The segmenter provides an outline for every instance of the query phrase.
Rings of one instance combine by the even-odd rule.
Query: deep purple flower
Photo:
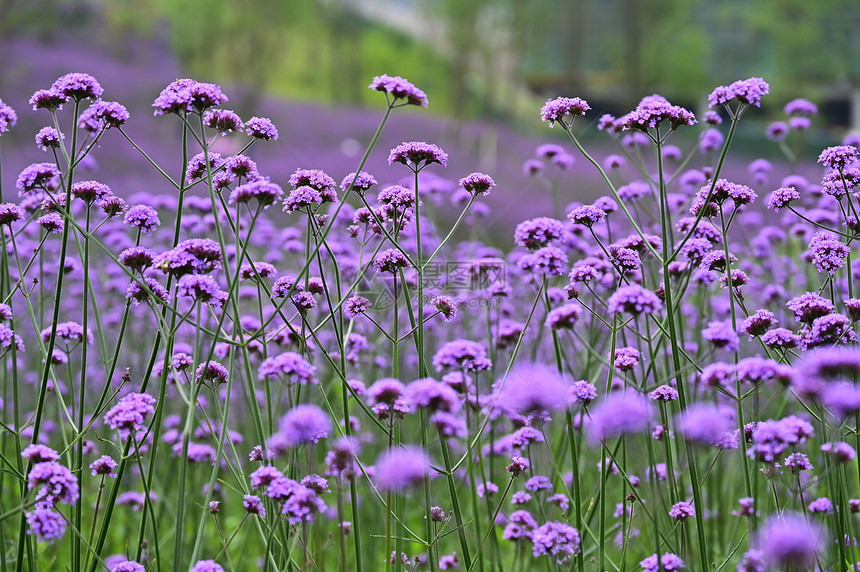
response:
[[[38,507],[46,508],[61,503],[69,505],[78,500],[79,492],[78,480],[68,468],[55,461],[35,463],[28,475],[28,490],[36,489],[35,500]]]
[[[820,450],[834,457],[836,461],[842,464],[846,464],[852,461],[856,458],[856,451],[851,445],[843,441],[837,442],[829,442],[821,445]]]
[[[609,298],[608,303],[608,310],[613,313],[617,314],[622,313],[628,313],[635,316],[643,313],[648,314],[656,313],[662,307],[662,302],[655,293],[636,284],[619,287]]]
[[[458,410],[460,405],[459,396],[457,392],[447,384],[439,382],[431,378],[423,378],[414,381],[405,387],[405,392],[406,398],[413,404],[418,407],[426,408],[432,411],[437,411],[452,412]]]
[[[118,465],[110,456],[102,455],[101,457],[89,465],[90,468],[94,477],[100,475],[107,476],[113,478],[119,477],[115,471]]]
[[[393,98],[395,103],[400,99],[406,99],[405,104],[414,105],[426,108],[428,105],[428,99],[425,93],[403,77],[397,76],[389,76],[384,74],[379,76],[375,76],[368,88],[388,94]]]
[[[231,132],[238,132],[244,130],[244,125],[240,117],[233,110],[219,109],[206,111],[203,116],[203,122],[205,126],[216,130],[219,134],[224,135]]]
[[[826,232],[817,232],[810,241],[809,248],[813,257],[813,261],[820,272],[827,272],[832,276],[836,271],[844,266],[845,260],[850,252],[850,248],[830,233]]]
[[[489,194],[491,190],[496,184],[490,176],[482,173],[475,172],[459,180],[459,185],[472,194],[485,196]]]
[[[144,393],[130,393],[124,397],[113,407],[107,412],[104,418],[105,423],[112,429],[119,429],[122,434],[126,435],[130,431],[138,431],[144,427],[144,423],[147,417],[155,412],[155,405],[157,401],[154,397]]]
[[[860,150],[851,145],[841,145],[826,148],[821,153],[818,159],[818,163],[822,164],[832,169],[841,170],[855,162],[860,154]]]
[[[559,563],[563,562],[580,552],[580,534],[575,528],[565,523],[554,521],[549,521],[537,528],[533,534],[533,555],[536,557],[544,554],[554,556]]]
[[[519,267],[524,270],[548,277],[561,275],[567,272],[568,257],[566,253],[558,247],[552,246],[545,246],[536,250],[532,253],[521,257],[518,262]]]
[[[515,230],[514,238],[517,245],[533,250],[546,246],[551,242],[561,238],[563,231],[563,226],[562,222],[556,219],[545,217],[538,217],[538,218],[527,220],[518,224]]]
[[[38,148],[44,151],[51,149],[57,149],[60,147],[61,137],[55,128],[51,127],[44,127],[35,135],[35,141]],[[66,138],[63,134],[62,139]]]
[[[66,522],[62,515],[48,508],[40,507],[30,512],[26,513],[26,518],[28,525],[27,534],[36,535],[38,542],[49,542],[62,537],[65,531]]]
[[[443,344],[434,355],[432,362],[437,371],[450,370],[484,371],[492,365],[487,355],[487,351],[482,344],[469,340],[459,339]]]
[[[257,495],[244,495],[243,500],[243,506],[248,514],[260,516],[262,518],[266,518],[266,511],[262,501]]]
[[[216,280],[208,275],[189,274],[181,277],[177,284],[177,296],[190,297],[195,302],[201,302],[217,308],[222,307],[228,296],[227,292],[221,290]]]
[[[161,224],[157,211],[153,208],[147,205],[135,205],[128,209],[124,216],[124,223],[138,229],[144,234],[151,235],[156,228]]]
[[[51,163],[34,163],[23,169],[16,179],[16,186],[20,195],[38,188],[49,190],[53,185],[60,173],[55,164]]]
[[[775,323],[775,318],[773,313],[766,309],[760,309],[748,317],[742,323],[740,330],[747,333],[752,337],[761,336],[767,332]]]
[[[719,105],[726,104],[735,99],[744,104],[760,107],[762,96],[769,93],[769,85],[761,78],[752,77],[746,80],[739,80],[734,82],[728,86],[719,86],[708,97],[710,107],[715,107]]]
[[[393,148],[390,153],[388,160],[389,164],[400,163],[409,166],[411,169],[419,171],[425,167],[433,163],[437,163],[443,166],[447,166],[448,155],[437,146],[429,143],[412,141],[413,142],[405,142]]]
[[[706,328],[702,330],[702,336],[713,344],[716,348],[731,352],[737,351],[740,346],[740,338],[732,327],[730,321],[711,321]]]
[[[525,414],[537,411],[556,411],[566,406],[569,385],[552,369],[536,366],[517,366],[504,381],[498,394],[498,401],[500,405],[510,410]]]
[[[303,404],[295,407],[282,417],[279,424],[279,431],[273,438],[273,442],[291,447],[303,444],[317,443],[321,439],[326,438],[331,430],[331,422],[327,413],[315,405],[309,404]]]
[[[787,103],[784,107],[784,113],[788,115],[797,116],[813,116],[818,113],[818,109],[816,105],[806,99],[798,98]]]
[[[567,216],[574,224],[582,225],[587,227],[591,227],[595,224],[602,222],[606,216],[606,212],[602,209],[593,205],[582,205],[572,210]]]
[[[797,321],[807,324],[811,324],[815,319],[829,314],[833,312],[835,308],[831,301],[817,294],[811,292],[807,292],[789,300],[786,305],[794,314]]]
[[[212,560],[200,560],[191,568],[190,572],[224,572],[223,567]]]
[[[623,128],[628,129],[637,129],[643,131],[658,127],[661,122],[665,121],[669,123],[672,130],[683,125],[692,125],[697,122],[693,113],[679,106],[670,104],[664,97],[655,94],[642,99],[638,106],[623,118]]]
[[[560,97],[553,100],[549,100],[542,108],[540,113],[542,121],[549,121],[552,128],[557,120],[564,127],[569,126],[577,116],[582,116],[591,109],[587,102],[577,97],[575,98]],[[565,123],[563,118],[568,116],[572,117],[570,123]]]
[[[124,561],[118,562],[110,566],[110,572],[146,572],[145,567],[139,563],[132,561]]]
[[[676,416],[675,423],[678,431],[684,439],[706,446],[722,438],[734,425],[719,407],[712,404],[702,402],[688,405],[687,409]]]
[[[307,384],[317,384],[316,373],[316,368],[308,362],[299,354],[292,352],[285,352],[273,357],[270,357],[263,361],[258,370],[258,376],[261,380],[267,376],[282,376],[292,383]]]
[[[630,391],[612,392],[600,403],[591,409],[591,422],[588,428],[588,435],[591,441],[596,443],[625,434],[642,432],[648,429],[652,413],[652,407],[649,401],[639,394]]]
[[[125,124],[130,117],[129,113],[125,106],[117,102],[99,100],[93,103],[84,113],[90,113],[92,118],[97,124],[99,129],[103,129],[117,128]]]
[[[404,254],[399,250],[395,248],[390,248],[381,252],[374,258],[373,263],[376,270],[380,272],[385,272],[397,274],[400,269],[410,268],[411,264]]]
[[[99,84],[93,76],[83,73],[69,73],[57,79],[50,89],[68,99],[73,99],[79,101],[83,99],[99,99],[104,90]]]
[[[14,127],[17,122],[17,115],[14,109],[0,99],[0,134],[8,131],[10,127]]]
[[[670,517],[677,521],[682,521],[695,516],[695,509],[692,503],[682,501],[674,504],[671,508],[669,512]]]
[[[268,141],[278,139],[278,132],[275,126],[270,119],[259,117],[251,117],[245,124],[245,130],[247,135],[255,139],[260,139]]]
[[[548,312],[545,325],[554,330],[568,329],[572,330],[575,324],[581,316],[583,310],[581,305],[577,302],[570,302],[562,306],[554,309]]]
[[[34,464],[38,463],[58,461],[60,457],[58,453],[49,447],[43,444],[30,444],[22,451],[21,456],[25,459]]]
[[[834,511],[834,507],[832,502],[829,498],[825,497],[821,497],[809,503],[808,508],[811,513],[821,513],[825,514],[832,515]]]
[[[380,455],[375,465],[376,470],[377,486],[381,491],[392,491],[421,484],[429,474],[430,464],[428,456],[422,449],[415,447],[398,447]]]
[[[112,194],[111,190],[107,185],[94,181],[80,181],[73,184],[71,190],[72,197],[80,199],[88,205],[92,205],[94,202]]]
[[[825,550],[826,543],[826,534],[822,528],[815,527],[802,516],[784,512],[782,515],[774,515],[768,518],[756,539],[756,543],[763,553],[767,563],[775,569],[793,569],[799,567],[810,567]]]
[[[658,564],[658,556],[656,553],[639,562],[639,565],[642,566],[642,572],[657,572],[661,569],[667,572],[673,572],[684,569],[686,564],[676,554],[667,552],[661,556]]]
[[[650,392],[649,397],[651,400],[665,402],[677,400],[679,396],[676,389],[668,385],[663,384]]]

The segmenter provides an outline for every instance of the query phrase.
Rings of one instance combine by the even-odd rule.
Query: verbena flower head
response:
[[[767,208],[776,211],[788,207],[792,201],[800,200],[800,195],[796,188],[792,186],[788,187],[781,187],[772,192],[769,196],[766,204]]]
[[[125,106],[117,102],[100,100],[93,103],[85,112],[91,114],[92,119],[97,125],[99,130],[102,129],[119,128],[127,122],[130,117],[129,113]]]
[[[623,128],[628,129],[634,129],[646,131],[650,128],[657,128],[661,122],[667,122],[672,130],[683,125],[693,125],[697,122],[693,113],[679,106],[670,104],[666,98],[656,94],[642,99],[637,107],[623,118]]]
[[[608,303],[608,310],[614,314],[627,313],[636,316],[640,314],[654,314],[662,307],[662,303],[658,296],[653,292],[635,284],[619,287],[609,298]]]
[[[106,476],[117,479],[118,475],[115,471],[118,465],[110,456],[102,455],[101,457],[89,465],[92,472],[92,476]]]
[[[452,412],[459,409],[460,403],[458,393],[446,383],[441,383],[431,378],[423,378],[414,381],[405,387],[405,393],[406,397],[414,406],[436,411]]]
[[[43,89],[35,92],[28,101],[34,111],[41,109],[45,109],[51,111],[62,109],[62,105],[68,101],[67,97],[53,89]]]
[[[326,438],[331,430],[331,422],[328,414],[316,405],[308,404],[303,404],[295,407],[280,419],[278,441],[282,442],[288,446],[293,447],[303,444],[316,443],[321,439]]]
[[[281,376],[293,383],[306,384],[317,384],[316,372],[316,368],[307,361],[300,355],[294,352],[284,352],[284,353],[265,359],[258,369],[258,376],[261,380],[268,376]]]
[[[10,127],[14,127],[17,122],[17,115],[13,108],[0,99],[0,134],[8,131]]]
[[[140,230],[142,234],[150,235],[159,227],[161,223],[156,210],[150,206],[146,205],[135,205],[128,209],[125,214],[123,219],[124,223],[132,227]]]
[[[781,515],[772,515],[765,522],[756,539],[756,545],[761,550],[768,565],[774,569],[794,569],[812,566],[820,555],[824,552],[827,541],[827,535],[824,529],[814,525],[801,515],[786,512]]]
[[[442,345],[433,356],[432,362],[437,371],[454,370],[461,370],[477,372],[489,369],[493,365],[487,356],[486,348],[480,343],[464,339],[457,339]]]
[[[0,225],[10,225],[15,222],[22,220],[24,217],[24,211],[16,205],[12,203],[0,203]]]
[[[634,348],[630,347],[624,347],[616,350],[614,356],[614,360],[613,364],[615,368],[622,372],[631,371],[637,366],[641,358],[640,352]]]
[[[255,139],[270,140],[277,140],[279,135],[276,127],[270,119],[261,117],[251,117],[245,124],[245,131],[248,136]]]
[[[652,413],[652,404],[643,396],[630,390],[611,393],[595,406],[591,408],[591,422],[587,429],[587,435],[594,444],[625,434],[638,433],[648,430]]]
[[[696,403],[690,405],[683,411],[676,416],[675,423],[677,430],[684,439],[706,446],[718,440],[727,432],[735,426],[719,407],[709,403]]]
[[[388,160],[389,164],[400,163],[409,167],[415,171],[419,171],[428,165],[436,163],[446,167],[449,156],[437,146],[429,143],[412,141],[413,142],[405,142],[393,148],[390,153]]]
[[[850,248],[829,232],[818,232],[811,239],[809,245],[809,249],[812,254],[813,260],[819,272],[826,272],[832,276],[836,271],[844,266],[846,259],[850,252]]]
[[[784,107],[784,113],[788,115],[797,116],[815,116],[818,112],[818,107],[813,103],[803,98],[799,98],[788,102]]]
[[[669,512],[670,517],[677,521],[682,521],[695,516],[695,509],[692,503],[682,501],[674,504],[671,508]]]
[[[573,223],[589,227],[601,222],[606,218],[606,212],[602,209],[593,205],[582,205],[572,210],[567,216]]]
[[[52,86],[51,90],[67,99],[73,99],[77,101],[85,99],[99,99],[104,91],[95,78],[89,74],[81,73],[69,73],[57,79]]]
[[[228,200],[229,204],[246,204],[255,199],[260,207],[267,208],[279,200],[283,197],[283,191],[280,186],[266,179],[259,179],[242,184],[237,187],[231,192]]]
[[[391,491],[416,486],[422,483],[429,474],[430,468],[430,461],[425,451],[417,447],[408,446],[395,448],[382,454],[377,460],[375,465],[377,482],[377,487],[383,491]]]
[[[62,537],[65,531],[66,522],[63,516],[59,513],[48,508],[41,507],[25,514],[28,527],[27,533],[31,535],[35,535],[38,542],[50,542],[58,539]]]
[[[504,381],[498,394],[498,404],[507,409],[524,414],[539,411],[556,411],[566,406],[569,384],[552,369],[535,365],[528,366],[519,366],[513,369]]]
[[[540,275],[547,276],[556,276],[565,274],[567,272],[568,258],[566,253],[560,248],[553,246],[545,246],[536,250],[532,253],[524,256],[519,259],[518,264],[521,269]]]
[[[482,173],[475,172],[459,180],[459,185],[474,196],[479,194],[485,196],[489,194],[491,190],[496,184],[490,176]]]
[[[111,565],[110,572],[146,572],[145,567],[139,563],[132,561],[127,560]]]
[[[212,560],[200,560],[191,568],[190,572],[224,572],[223,567]]]
[[[842,145],[825,148],[821,153],[818,159],[818,163],[822,164],[832,169],[842,170],[858,160],[858,156],[860,152],[857,147],[850,145]]]
[[[364,171],[362,171],[357,173],[353,172],[344,177],[339,188],[345,192],[351,188],[360,193],[364,193],[365,192],[378,183],[374,176]]]
[[[399,250],[395,248],[391,248],[381,252],[374,258],[373,263],[376,270],[380,272],[386,272],[395,274],[401,269],[410,268],[411,264],[404,254]]]
[[[546,246],[550,243],[561,238],[563,231],[563,226],[562,222],[556,219],[547,217],[540,217],[524,221],[518,224],[515,230],[514,238],[517,245],[533,250]]]
[[[34,163],[22,170],[16,181],[16,186],[20,195],[37,189],[50,190],[54,187],[55,180],[59,177],[60,173],[55,164],[51,163]]]
[[[584,116],[586,112],[591,109],[587,102],[577,97],[575,98],[561,97],[553,100],[549,100],[542,108],[540,113],[542,121],[549,121],[551,128],[557,120],[564,127],[569,127],[577,116]],[[569,123],[565,123],[564,119],[566,116],[571,118]]]
[[[73,503],[78,499],[79,493],[78,480],[68,468],[54,461],[35,463],[28,475],[28,490],[36,490],[35,500],[38,507],[46,508],[60,503],[68,505]]]
[[[38,148],[44,151],[48,151],[50,149],[58,149],[62,138],[55,128],[51,127],[44,127],[35,135],[35,141]],[[62,139],[66,138],[63,134]]]
[[[225,135],[231,132],[239,132],[243,130],[244,125],[240,117],[233,110],[217,109],[204,112],[203,119],[204,126],[214,129],[221,135]]]
[[[769,84],[761,78],[752,77],[746,80],[739,80],[734,82],[728,86],[718,86],[708,97],[710,107],[715,107],[736,100],[744,104],[760,107],[762,97],[769,93]]]
[[[116,429],[120,430],[121,434],[126,435],[131,431],[137,431],[144,428],[144,423],[147,417],[154,414],[157,400],[153,397],[144,393],[130,393],[124,397],[113,407],[107,412],[104,418],[105,423],[112,429]]]
[[[675,554],[666,552],[660,557],[658,562],[658,555],[655,553],[638,563],[642,568],[642,572],[659,572],[661,569],[667,572],[673,572],[684,569],[685,565],[681,558]]]
[[[56,451],[45,445],[41,444],[30,444],[21,453],[22,457],[31,463],[51,462],[59,460],[60,456]]]
[[[580,534],[575,528],[565,523],[556,521],[549,521],[537,528],[532,535],[533,547],[533,553],[535,557],[543,555],[554,556],[557,563],[565,563],[573,556],[580,552]]]
[[[582,314],[583,310],[581,305],[577,302],[570,302],[562,306],[551,310],[547,315],[545,325],[554,330],[568,329],[572,330]]]
[[[403,77],[397,76],[389,76],[384,74],[379,76],[375,76],[368,88],[389,94],[394,100],[394,103],[401,99],[406,99],[405,104],[414,105],[426,108],[429,102],[425,93]]]

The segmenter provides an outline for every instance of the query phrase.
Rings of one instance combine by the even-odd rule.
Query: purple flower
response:
[[[257,179],[259,180],[250,181],[235,188],[229,195],[229,204],[247,204],[253,199],[257,200],[259,207],[267,208],[279,200],[283,197],[283,191],[280,186],[265,179]]]
[[[428,99],[425,93],[403,77],[397,76],[389,76],[384,74],[379,76],[375,76],[368,88],[388,94],[393,98],[395,103],[400,99],[404,99],[407,101],[403,105],[414,105],[426,108],[428,105]]]
[[[124,223],[138,229],[144,234],[149,235],[161,224],[156,210],[148,205],[135,205],[128,209],[124,216]]]
[[[127,435],[129,431],[137,431],[143,428],[147,416],[154,414],[157,400],[153,397],[144,393],[130,393],[124,397],[112,408],[107,412],[104,418],[105,423],[112,429],[119,429],[122,435]]]
[[[744,104],[760,107],[762,96],[769,93],[769,85],[761,78],[752,77],[746,80],[739,80],[734,82],[728,86],[719,86],[708,97],[710,107],[715,107],[719,105],[726,104],[735,99]]]
[[[397,274],[400,269],[410,268],[412,265],[404,254],[399,250],[395,248],[391,248],[381,252],[374,258],[373,263],[375,269],[380,272],[387,272],[393,274]]]
[[[814,468],[807,455],[800,453],[792,453],[791,455],[787,456],[783,462],[784,466],[788,467],[793,475],[796,475],[805,470],[813,470]]]
[[[192,298],[194,302],[202,302],[214,307],[221,308],[228,297],[227,292],[221,290],[216,280],[208,275],[200,275],[193,274],[182,276],[177,283],[177,295]]]
[[[637,366],[641,358],[640,352],[634,348],[630,347],[617,348],[614,355],[614,360],[613,364],[616,369],[622,372],[631,371]]]
[[[696,403],[690,405],[682,412],[676,416],[675,421],[677,429],[684,439],[706,446],[720,439],[732,428],[733,424],[725,415],[719,407],[708,403]]]
[[[702,330],[702,336],[713,344],[716,348],[731,352],[739,351],[740,343],[740,338],[732,327],[730,321],[711,321],[706,328]]]
[[[56,149],[60,147],[61,136],[54,127],[44,127],[35,135],[35,141],[38,148],[44,151],[51,149]],[[65,138],[63,134],[62,138]]]
[[[110,572],[147,572],[144,566],[136,562],[127,560],[125,561],[118,562],[110,566]]]
[[[56,332],[55,336],[66,344],[79,343],[86,341],[87,344],[92,344],[94,340],[92,332],[88,329],[85,332],[82,326],[76,322],[63,322],[56,325]],[[53,327],[49,327],[44,329],[40,332],[40,336],[44,342],[48,342],[51,337]]]
[[[850,145],[842,145],[825,148],[821,153],[817,162],[833,169],[841,170],[858,160],[859,152],[857,147]]]
[[[586,101],[579,98],[560,97],[553,100],[549,100],[542,108],[540,113],[542,121],[549,121],[552,128],[557,120],[565,128],[569,127],[577,116],[582,116],[591,109]],[[571,116],[570,123],[565,123],[564,117]]]
[[[128,110],[121,103],[100,100],[93,103],[84,113],[90,113],[92,118],[97,124],[97,130],[122,127],[130,117]],[[81,117],[85,116],[82,113]]]
[[[669,123],[672,130],[683,125],[692,125],[697,122],[693,113],[677,105],[672,105],[663,97],[655,94],[642,99],[638,106],[623,118],[623,129],[637,129],[643,131],[658,127],[661,122],[665,121]]]
[[[17,122],[17,115],[13,108],[6,104],[0,98],[0,134],[8,131],[10,127],[14,127]]]
[[[533,534],[533,553],[535,557],[546,554],[556,557],[556,561],[560,563],[564,562],[572,556],[578,554],[580,550],[580,535],[576,529],[568,524],[556,521],[549,521],[537,528]]]
[[[507,471],[511,473],[512,477],[516,478],[522,473],[528,470],[530,466],[530,462],[526,459],[522,457],[518,456],[513,456],[511,460],[511,464],[507,466]]]
[[[591,409],[591,416],[588,435],[592,442],[596,443],[625,434],[643,432],[649,428],[652,411],[650,402],[640,394],[630,391],[612,392],[599,404]]]
[[[110,456],[102,455],[101,457],[89,465],[89,467],[92,471],[92,476],[96,476],[101,475],[113,478],[119,477],[115,471],[118,465]]]
[[[79,495],[78,480],[69,469],[55,461],[35,463],[28,475],[28,490],[38,489],[35,496],[36,506],[47,508],[58,503],[71,504],[77,500]]]
[[[0,203],[0,225],[10,225],[14,222],[22,220],[24,216],[24,211],[19,207],[12,203]]]
[[[768,518],[757,538],[756,543],[763,553],[765,561],[775,569],[790,569],[812,566],[816,560],[824,551],[826,544],[826,535],[823,529],[815,527],[802,516],[790,513],[785,513],[781,515],[774,515]]]
[[[574,381],[568,390],[568,400],[570,404],[580,404],[585,407],[589,405],[593,401],[597,399],[598,395],[595,385],[585,380]]]
[[[548,277],[561,275],[567,272],[568,257],[566,253],[558,247],[550,246],[545,246],[529,254],[522,256],[518,262],[519,267],[524,270]]]
[[[405,388],[405,396],[411,403],[418,407],[426,408],[432,411],[437,411],[452,412],[458,410],[460,405],[458,393],[447,384],[439,382],[431,378],[423,378],[412,382]]]
[[[832,456],[840,463],[845,464],[853,461],[856,457],[856,451],[851,445],[843,441],[838,442],[831,442],[823,444],[820,448],[823,452]]]
[[[247,135],[255,139],[262,139],[267,141],[278,139],[278,132],[275,126],[269,118],[251,117],[245,124],[245,130]]]
[[[743,321],[740,330],[749,334],[751,338],[757,336],[761,336],[767,332],[775,323],[774,315],[771,311],[764,309],[760,309],[748,317]]]
[[[668,385],[661,385],[651,392],[649,395],[650,400],[665,402],[677,400],[679,396],[676,389]]]
[[[52,91],[67,99],[74,99],[78,101],[85,99],[99,99],[104,90],[102,88],[93,76],[83,73],[69,73],[58,78],[51,87]]]
[[[551,242],[562,237],[563,230],[562,222],[556,219],[545,217],[540,217],[521,222],[516,226],[514,237],[516,244],[532,250],[547,246]]]
[[[470,340],[458,339],[444,344],[434,355],[433,364],[437,371],[442,371],[446,369],[472,371],[483,371],[490,368],[492,364],[487,356],[486,348],[481,344]]]
[[[22,451],[21,456],[29,462],[34,464],[44,462],[51,462],[59,460],[60,456],[56,451],[45,445],[41,444],[30,444]]]
[[[410,167],[414,171],[420,171],[425,167],[433,163],[437,163],[443,166],[447,166],[448,155],[437,146],[429,143],[412,141],[413,142],[405,142],[393,148],[390,153],[388,160],[389,164],[400,163]]]
[[[662,302],[655,293],[636,284],[620,287],[609,297],[608,304],[608,310],[612,313],[618,314],[623,313],[628,313],[635,316],[643,313],[648,314],[654,314],[661,308]]]
[[[399,489],[416,486],[422,483],[429,474],[430,464],[428,456],[422,449],[415,447],[398,447],[382,454],[377,460],[375,466],[376,470],[377,486],[381,491],[393,491]]]
[[[577,302],[570,302],[560,307],[552,310],[547,314],[545,325],[554,330],[568,329],[572,330],[575,324],[581,316],[583,310],[581,305]]]
[[[191,568],[190,572],[224,572],[224,568],[212,560],[200,560]]]
[[[476,195],[480,194],[484,196],[488,195],[490,191],[496,184],[490,176],[482,173],[475,172],[459,180],[459,185],[471,194]]]
[[[258,376],[261,380],[268,376],[282,376],[292,383],[307,384],[317,384],[316,373],[316,368],[308,362],[299,354],[292,352],[286,352],[276,356],[265,359],[258,369]]]
[[[798,98],[787,103],[784,108],[784,113],[788,115],[797,116],[813,116],[818,113],[818,109],[816,105],[806,99]]]
[[[309,404],[302,404],[294,408],[281,418],[279,425],[279,431],[272,439],[279,445],[285,445],[290,448],[303,444],[317,443],[321,439],[326,438],[331,430],[331,422],[327,413],[315,405]]]
[[[262,518],[266,518],[266,511],[262,501],[257,495],[244,495],[243,500],[243,506],[248,514],[260,516]]]
[[[844,266],[845,260],[850,252],[850,248],[828,232],[818,232],[812,238],[809,244],[809,248],[812,254],[813,260],[819,272],[827,272],[832,276],[836,271]]]
[[[569,385],[556,373],[552,369],[536,366],[517,366],[504,381],[498,394],[498,401],[500,405],[510,410],[525,414],[537,411],[556,411],[566,406]]]
[[[55,180],[61,175],[55,164],[51,163],[34,163],[23,169],[16,179],[16,186],[20,195],[38,188],[46,190],[54,186]]]
[[[49,542],[61,538],[65,530],[66,522],[62,515],[48,508],[41,507],[25,514],[28,525],[27,534],[36,535],[38,542]]]
[[[642,572],[657,572],[661,569],[667,572],[673,572],[685,568],[684,562],[676,554],[667,552],[661,556],[658,564],[658,556],[656,553],[641,561],[639,564],[643,568]]]
[[[217,109],[206,111],[203,116],[203,122],[205,126],[216,130],[219,134],[224,135],[231,132],[238,132],[244,130],[244,125],[240,117],[233,110]]]
[[[672,506],[669,512],[670,517],[677,521],[683,521],[696,515],[695,510],[692,503],[681,501]]]
[[[797,321],[807,324],[811,324],[815,319],[832,313],[835,309],[833,303],[829,300],[817,294],[811,292],[807,292],[789,300],[786,305],[794,314]]]
[[[834,507],[832,502],[829,498],[825,497],[821,497],[811,502],[808,506],[809,511],[813,513],[821,513],[825,514],[832,515],[834,511]]]
[[[595,224],[602,222],[606,216],[606,212],[602,209],[593,205],[583,205],[572,210],[567,216],[574,224],[582,225],[587,227],[591,227]]]

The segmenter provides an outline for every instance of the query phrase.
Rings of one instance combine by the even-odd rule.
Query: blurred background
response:
[[[351,169],[371,134],[382,110],[381,95],[366,88],[374,74],[402,75],[429,94],[430,110],[406,109],[381,145],[419,138],[447,146],[457,157],[445,174],[454,180],[477,169],[495,174],[510,188],[527,190],[540,188],[521,168],[539,143],[562,140],[560,130],[549,131],[537,115],[543,100],[561,95],[585,97],[594,110],[581,125],[585,139],[598,135],[595,124],[601,113],[625,114],[645,95],[657,93],[700,114],[705,108],[707,94],[716,86],[752,76],[764,77],[772,87],[763,109],[751,114],[738,145],[752,155],[780,158],[775,145],[766,146],[765,127],[772,120],[783,119],[782,104],[799,96],[812,100],[821,110],[807,135],[811,148],[839,140],[851,129],[860,129],[860,2],[853,0],[440,0],[77,0],[0,0],[0,97],[19,111],[19,134],[3,139],[16,167],[43,158],[32,146],[32,136],[48,119],[27,110],[26,98],[66,71],[93,73],[106,89],[105,98],[122,101],[134,114],[129,128],[152,146],[175,125],[163,118],[149,119],[151,102],[170,80],[186,77],[223,84],[232,108],[243,117],[270,115],[283,134],[266,168],[275,180],[298,167],[330,169],[337,180]],[[135,184],[140,184],[121,155],[111,163]],[[19,171],[11,167],[3,175],[6,180]],[[381,160],[370,168],[387,168]]]

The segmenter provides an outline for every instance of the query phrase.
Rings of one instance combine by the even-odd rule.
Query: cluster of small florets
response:
[[[746,80],[739,80],[734,82],[728,86],[719,86],[709,95],[708,100],[711,107],[726,104],[735,99],[741,103],[760,107],[762,97],[769,93],[769,84],[762,79],[753,77]]]
[[[541,118],[544,122],[549,121],[551,127],[557,122],[561,123],[563,127],[568,127],[576,116],[582,116],[591,109],[587,102],[579,98],[573,98],[561,97],[547,102],[541,109]],[[564,117],[571,117],[570,123],[565,123]]]
[[[622,118],[623,129],[635,129],[647,132],[649,128],[657,128],[663,121],[667,122],[672,130],[683,125],[693,125],[697,122],[693,113],[679,106],[670,104],[668,100],[661,96],[655,94],[644,98],[635,109]]]

